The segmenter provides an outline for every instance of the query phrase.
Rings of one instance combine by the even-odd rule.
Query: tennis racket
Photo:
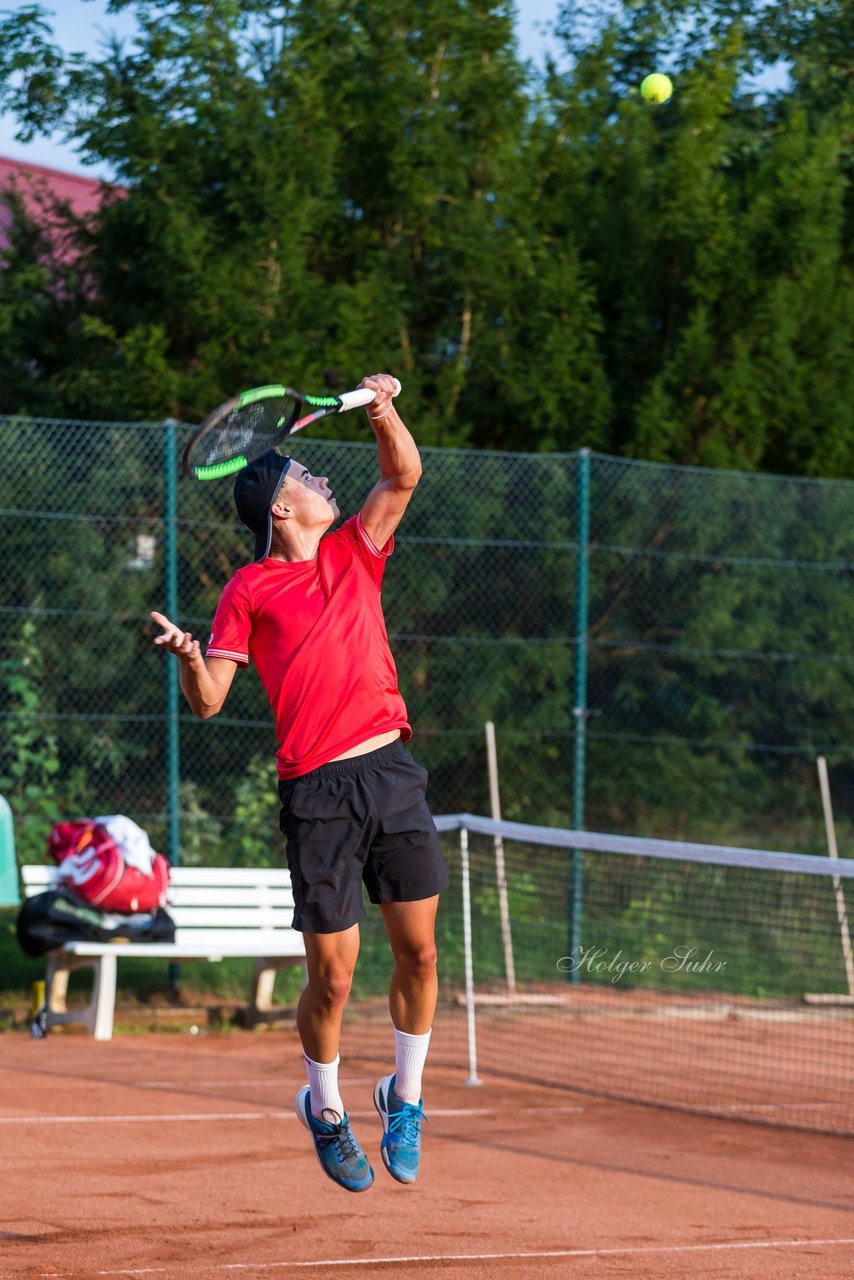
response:
[[[297,431],[329,415],[343,412],[372,403],[377,393],[369,388],[360,388],[337,395],[308,395],[282,385],[267,385],[246,391],[222,404],[203,420],[184,449],[182,463],[185,474],[200,480],[212,480],[235,473]],[[401,384],[396,379],[395,397],[400,392]]]

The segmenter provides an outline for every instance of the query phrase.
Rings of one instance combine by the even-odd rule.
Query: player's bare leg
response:
[[[390,987],[389,1006],[394,1026],[401,1031],[415,1035],[427,1033],[431,1028],[436,1006],[438,991],[435,937],[435,922],[439,899],[438,895],[420,901],[382,904],[381,908],[395,963]]]
[[[297,1012],[297,1025],[305,1054],[316,1061],[329,1062],[338,1054],[342,1017],[350,992],[360,944],[359,926],[354,925],[347,930],[333,933],[304,933],[308,982],[300,997]]]
[[[437,896],[422,901],[383,904],[382,910],[395,962],[390,989],[389,1004],[395,1031],[396,1072],[378,1081],[373,1100],[385,1127],[380,1151],[386,1168],[397,1181],[408,1184],[414,1181],[419,1170],[423,1108],[421,1097],[421,1079],[428,1048],[438,992],[435,938],[435,922],[438,900]]]
[[[350,1191],[366,1190],[373,1182],[373,1170],[352,1134],[338,1086],[339,1045],[342,1017],[350,991],[360,942],[358,924],[346,930],[330,934],[304,933],[308,982],[300,997],[297,1013],[297,1023],[304,1051],[309,1084],[298,1091],[296,1101],[297,1115],[312,1135],[318,1159],[325,1173],[339,1185]]]

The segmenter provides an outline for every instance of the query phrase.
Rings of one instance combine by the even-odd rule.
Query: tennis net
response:
[[[854,894],[854,860],[566,831],[454,814],[437,819],[448,853],[459,836],[461,856],[449,858],[456,882],[449,891],[448,914],[458,918],[444,935],[456,939],[456,952],[444,956],[445,984],[467,1010],[469,1070],[539,1081],[596,1095],[790,1127],[854,1134],[854,1008],[845,949],[848,925],[844,899]]]

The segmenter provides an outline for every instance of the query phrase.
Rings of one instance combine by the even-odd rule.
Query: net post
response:
[[[180,692],[178,662],[171,659],[167,661],[166,684],[167,776],[166,782],[167,856],[172,867],[180,864],[180,754],[179,721]],[[178,613],[177,522],[177,422],[168,418],[164,423],[164,555],[166,616],[174,620]],[[170,988],[177,989],[179,984],[180,966],[170,963],[168,970]]]
[[[476,1033],[473,970],[471,914],[470,869],[468,839],[468,830],[464,825],[460,830],[460,849],[462,892],[466,1011],[467,1017],[467,1039],[469,1074],[465,1082],[466,1086],[480,1086],[482,1082],[477,1075]]]
[[[832,882],[835,897],[844,963],[849,996],[854,996],[854,963],[845,901],[841,878],[834,876]],[[817,756],[817,768],[824,816],[829,857],[834,860],[838,859],[838,850],[826,758],[822,756]]]
[[[495,834],[494,841],[497,886],[506,982],[508,994],[516,994],[515,968],[512,939],[503,837],[499,834]],[[485,721],[485,728],[490,794],[491,815],[494,820],[500,822],[501,814],[496,741],[494,721]]]
[[[587,642],[588,620],[590,509],[590,449],[582,448],[578,454],[576,596],[573,716],[575,720],[573,775],[572,826],[577,831],[584,830],[587,703]],[[569,895],[569,955],[575,955],[580,948],[583,911],[583,855],[581,850],[573,849],[571,856]],[[573,985],[577,985],[580,980],[579,965],[573,965],[567,979]]]

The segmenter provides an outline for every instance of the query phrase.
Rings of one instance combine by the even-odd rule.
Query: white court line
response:
[[[521,1252],[392,1256],[350,1259],[328,1259],[313,1261],[287,1261],[268,1263],[242,1263],[222,1264],[225,1270],[301,1269],[322,1267],[375,1266],[393,1264],[431,1264],[455,1261],[468,1261],[539,1260],[618,1256],[637,1256],[657,1254],[677,1254],[716,1251],[854,1245],[854,1239],[806,1239],[795,1238],[764,1241],[719,1242],[693,1245],[641,1246]]]
[[[128,1084],[135,1088],[154,1089],[173,1089],[185,1090],[189,1088],[206,1087],[231,1087],[235,1086],[282,1087],[282,1079],[271,1079],[267,1080],[250,1079],[196,1080],[171,1080],[127,1081],[117,1080],[113,1083],[118,1087]]]
[[[194,1080],[190,1081],[184,1080],[125,1081],[115,1081],[117,1085],[129,1084],[136,1088],[159,1089],[175,1088],[181,1090],[199,1087],[257,1086],[262,1087],[292,1087],[280,1078],[260,1079]],[[371,1077],[339,1077],[339,1084],[346,1085],[376,1084],[377,1076]]]
[[[292,1112],[266,1112],[226,1113],[137,1114],[92,1116],[68,1115],[53,1115],[6,1117],[0,1117],[0,1125],[72,1123],[83,1124],[141,1122],[217,1121],[276,1119],[289,1119],[296,1114]]]
[[[157,1274],[164,1274],[167,1268],[156,1267],[154,1268],[125,1268],[114,1270],[99,1270],[86,1273],[101,1276],[127,1276]],[[75,1272],[62,1272],[50,1270],[52,1271],[44,1273],[46,1280],[59,1280],[64,1277],[73,1277],[79,1274]],[[13,1280],[11,1273],[4,1273],[2,1280]]]
[[[790,1111],[794,1110],[798,1111],[811,1109],[818,1110],[825,1110],[834,1105],[833,1100],[827,1102],[803,1103],[793,1103],[789,1104],[777,1103],[762,1104],[758,1103],[730,1104],[721,1109],[727,1111]]]
[[[167,1269],[158,1267],[156,1268],[126,1268],[112,1271],[102,1270],[96,1271],[94,1274],[101,1276],[125,1275],[129,1276],[134,1275],[161,1274]],[[58,1273],[61,1275],[72,1275],[75,1273]],[[51,1280],[53,1280],[53,1273],[48,1273]]]
[[[18,1116],[0,1117],[0,1125],[72,1123],[84,1124],[140,1122],[224,1121],[251,1121],[277,1119],[293,1120],[298,1118],[293,1110],[281,1111],[264,1111],[236,1113],[191,1113],[169,1114],[150,1113],[142,1114],[115,1114],[98,1116],[62,1115]],[[471,1117],[492,1116],[496,1115],[495,1109],[431,1109],[429,1115],[436,1117]],[[354,1110],[348,1113],[355,1118],[375,1117],[375,1110]]]
[[[311,1261],[287,1261],[220,1264],[222,1271],[258,1271],[276,1269],[310,1269],[324,1267],[376,1267],[384,1265],[433,1264],[449,1262],[516,1261],[605,1257],[639,1257],[653,1255],[672,1255],[714,1252],[849,1246],[854,1245],[854,1238],[829,1239],[785,1238],[759,1241],[725,1241],[700,1244],[681,1244],[658,1246],[627,1246],[564,1250],[381,1256],[370,1258],[330,1258]],[[103,1276],[164,1273],[165,1268],[102,1270],[87,1273]],[[214,1269],[208,1264],[183,1264],[183,1271],[210,1271]],[[53,1277],[75,1277],[79,1272],[53,1273]],[[14,1280],[9,1272],[1,1280]]]
[[[581,1249],[423,1255],[398,1255],[367,1258],[337,1258],[308,1261],[288,1261],[221,1264],[221,1269],[227,1271],[257,1271],[273,1269],[309,1269],[323,1267],[349,1267],[456,1262],[538,1260],[620,1256],[631,1257],[735,1251],[851,1246],[854,1242],[853,1238],[789,1238],[755,1241],[725,1241],[700,1244],[681,1244],[658,1246],[626,1246],[595,1249]],[[87,1271],[98,1276],[110,1276],[164,1273],[166,1268],[126,1269]],[[183,1271],[212,1271],[209,1264],[183,1264]],[[52,1278],[77,1276],[78,1272],[53,1272]],[[4,1273],[0,1280],[13,1280],[11,1273]]]

